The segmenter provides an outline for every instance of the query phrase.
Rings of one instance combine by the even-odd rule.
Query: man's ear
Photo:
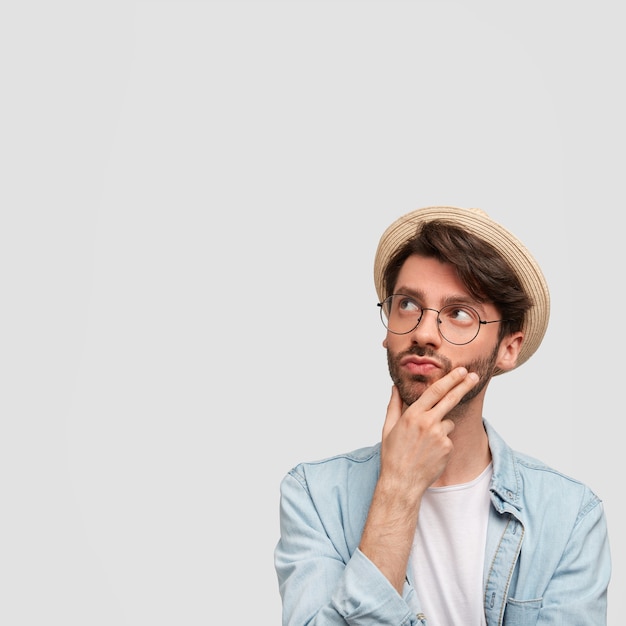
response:
[[[506,336],[500,343],[496,365],[500,370],[505,371],[511,370],[516,366],[519,353],[520,352],[524,336],[522,332],[520,331]]]

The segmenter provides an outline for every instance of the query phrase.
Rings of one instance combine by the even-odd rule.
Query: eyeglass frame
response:
[[[423,317],[424,312],[429,310],[437,313],[437,330],[442,339],[451,344],[459,346],[467,345],[476,339],[482,326],[488,324],[511,321],[512,320],[503,319],[487,321],[481,319],[480,315],[476,309],[470,305],[458,303],[452,303],[445,306],[440,310],[429,307],[423,307],[415,302],[421,311],[418,317],[416,324],[409,330],[401,333],[393,331],[388,327],[383,318],[386,314],[383,307],[387,301],[389,301],[396,296],[402,296],[415,301],[415,297],[407,294],[396,293],[388,296],[382,302],[378,302],[377,305],[379,307],[381,320],[386,330],[396,335],[405,335],[414,331],[419,325]],[[439,316],[442,310],[456,306],[463,308],[469,309],[475,313],[479,323],[475,335],[469,340],[462,343],[456,343],[451,341],[444,336],[441,330],[441,326],[442,322]]]

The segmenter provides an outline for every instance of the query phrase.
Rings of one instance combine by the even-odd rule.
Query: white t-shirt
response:
[[[467,483],[437,488],[429,488],[422,499],[411,556],[411,571],[414,584],[429,626],[485,626],[482,583],[485,545],[490,502],[489,487],[493,466],[489,464],[478,477]]]

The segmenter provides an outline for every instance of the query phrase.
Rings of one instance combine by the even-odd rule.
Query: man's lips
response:
[[[439,368],[440,366],[435,360],[424,357],[420,357],[413,355],[403,357],[400,361],[400,366],[412,374],[428,374]]]

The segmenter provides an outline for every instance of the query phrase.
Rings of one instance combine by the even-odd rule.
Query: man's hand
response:
[[[454,421],[445,418],[449,413],[478,381],[478,376],[474,373],[468,373],[465,368],[460,367],[453,370],[425,390],[421,397],[402,413],[403,406],[397,389],[394,384],[383,428],[381,456],[381,480],[389,480],[398,489],[416,491],[420,496],[443,472],[453,448],[452,442],[448,435],[454,430]]]
[[[426,389],[420,398],[402,412],[403,404],[397,388],[393,387],[382,434],[381,459],[381,470],[362,536],[359,548],[385,575],[398,592],[402,592],[422,495],[426,490],[443,472],[453,450],[453,444],[449,437],[454,428],[454,422],[446,417],[478,380],[478,375],[460,367],[453,370]]]

